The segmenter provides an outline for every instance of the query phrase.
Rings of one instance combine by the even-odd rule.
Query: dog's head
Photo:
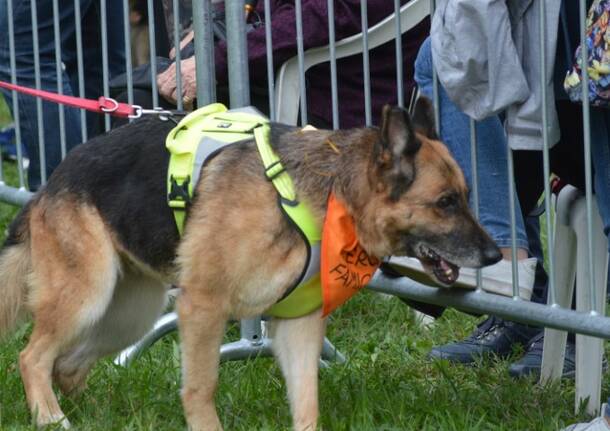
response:
[[[461,266],[477,268],[495,263],[501,259],[501,253],[493,241],[472,216],[468,206],[468,190],[463,174],[458,165],[435,134],[433,108],[429,99],[419,98],[412,118],[404,109],[386,106],[383,111],[382,123],[368,168],[368,180],[371,196],[363,200],[356,219],[356,226],[360,240],[365,249],[378,256],[391,255],[406,255],[418,258],[426,270],[442,284],[449,285],[456,281]]]

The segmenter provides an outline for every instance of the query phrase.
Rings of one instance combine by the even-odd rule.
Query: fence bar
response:
[[[181,26],[180,21],[180,13],[179,0],[174,0],[172,5],[173,9],[174,41],[174,46],[176,70],[176,83],[177,105],[178,110],[183,110],[182,86],[181,67],[181,61],[180,36],[180,30]]]
[[[152,99],[153,107],[157,107],[159,104],[159,99],[157,81],[157,63],[156,59],[155,18],[155,12],[153,2],[153,0],[147,0],[148,25],[149,37],[149,50],[151,71],[152,95]]]
[[[193,20],[196,68],[197,96],[197,100],[198,106],[203,106],[211,103],[216,100],[215,74],[214,63],[214,51],[212,29],[212,15],[211,0],[193,0]]]
[[[45,145],[44,128],[44,123],[42,107],[42,99],[36,98],[39,148],[40,169],[41,181],[42,184],[46,183],[47,178]],[[36,89],[41,90],[40,57],[38,31],[37,7],[35,0],[31,0],[31,11],[32,25],[33,43],[34,55],[35,83]]]
[[[79,93],[79,97],[86,97],[85,91],[84,70],[83,52],[82,33],[81,17],[80,0],[74,0],[74,11],[76,43],[77,67]],[[86,142],[88,136],[86,114],[86,110],[82,109],[80,110],[81,136],[82,142]],[[128,13],[125,19],[128,19],[129,15]]]
[[[22,188],[18,189],[0,183],[0,202],[8,203],[9,204],[19,206],[24,206],[32,197],[35,194]]]
[[[478,163],[477,144],[476,123],[472,117],[469,122],[470,127],[471,149],[471,159],[472,181],[472,188],[473,210],[476,219],[479,220],[479,194]],[[481,289],[482,283],[482,279],[481,270],[476,270],[477,289]]]
[[[233,0],[226,3],[227,41],[229,82],[230,104],[232,108],[239,108],[250,104],[250,96],[249,83],[247,78],[249,74],[247,55],[245,21],[244,17],[245,11],[245,4],[244,0]]]
[[[18,167],[19,183],[20,189],[24,189],[25,185],[24,180],[23,165],[22,144],[20,126],[20,121],[18,95],[16,91],[12,90],[13,117],[15,128],[15,138],[17,153]],[[11,80],[11,84],[17,84],[16,71],[16,59],[14,34],[13,11],[13,0],[7,0],[7,6],[9,41]]]
[[[331,92],[332,117],[333,125],[333,129],[336,130],[340,127],[338,104],[337,62],[336,57],[336,47],[334,17],[334,0],[327,0],[328,16],[329,45],[330,53]]]
[[[102,49],[102,65],[103,87],[103,94],[105,97],[109,97],[109,67],[108,54],[107,13],[106,0],[100,0],[101,43]],[[105,131],[109,131],[111,127],[109,114],[105,114],[104,119]]]
[[[227,41],[228,51],[229,85],[231,108],[236,108],[246,106],[250,104],[250,92],[248,80],[243,78],[248,76],[248,66],[246,44],[244,12],[244,0],[233,0],[226,3]],[[253,319],[241,320],[240,325],[241,340],[247,340],[252,344],[262,343],[263,339],[261,325],[261,318],[259,317]]]
[[[436,128],[436,132],[439,137],[441,136],[440,117],[439,89],[438,78],[435,68],[434,64],[432,65],[433,89],[433,101],[435,121]],[[433,17],[435,12],[436,6],[436,0],[431,0],[430,5],[430,16]]]
[[[517,307],[513,299],[483,292],[456,288],[448,289],[429,287],[404,277],[394,278],[388,278],[378,271],[366,287],[371,290],[432,304],[454,307],[460,310],[480,314],[488,314],[523,323],[570,331],[592,336],[610,339],[610,318],[600,316],[592,317],[590,313],[578,312],[559,307],[553,307],[528,301],[521,301]]]
[[[127,83],[127,89],[128,103],[133,105],[133,78],[132,69],[131,46],[131,31],[129,19],[130,13],[129,0],[123,0],[123,21],[124,37],[125,55],[125,59]],[[130,123],[134,119],[129,119]]]
[[[554,259],[552,251],[554,242],[551,214],[550,166],[548,128],[547,84],[546,79],[546,42],[545,31],[546,27],[545,6],[545,1],[540,1],[540,48],[541,78],[542,114],[543,159],[544,190],[545,200],[545,216],[547,227],[547,243],[548,257],[548,288],[550,292],[554,292],[549,296],[555,299],[555,282]]]
[[[589,276],[589,287],[591,302],[591,314],[597,314],[598,304],[593,274],[595,274],[594,270],[592,218],[592,187],[591,154],[590,121],[589,96],[589,78],[586,66],[581,68],[582,94],[583,118],[583,132],[585,167],[585,184],[587,231],[587,255]],[[586,22],[586,6],[584,0],[580,0],[579,7],[580,22],[581,60],[583,65],[587,65],[588,51],[586,42],[585,25],[581,24]]]
[[[58,0],[53,0],[52,4],[53,10],[54,40],[55,53],[57,88],[58,94],[64,94],[63,83],[63,76],[61,55],[60,34],[59,11]],[[59,115],[60,148],[61,154],[61,159],[65,158],[66,152],[66,140],[65,117],[64,106],[60,104],[58,105]]]
[[[512,149],[507,145],[507,159],[508,181],[508,189],[509,208],[511,239],[511,253],[512,275],[513,297],[515,299],[520,299],[519,277],[518,270],[518,261],[516,241],[517,241],[516,224],[516,208],[515,204],[516,200],[516,195],[514,173],[514,161]]]
[[[364,86],[365,120],[366,126],[372,126],[371,99],[370,71],[368,35],[368,15],[367,0],[361,0],[361,24],[363,39],[362,38],[363,48],[363,64]]]
[[[403,74],[402,51],[402,36],[401,27],[400,4],[400,0],[394,0],[395,20],[395,29],[396,33],[395,40],[396,63],[397,95],[397,99],[399,107],[404,107],[404,89]]]
[[[306,88],[304,64],[303,28],[302,27],[302,7],[301,0],[295,0],[295,7],[296,29],[297,50],[299,73],[299,79],[301,119],[301,125],[306,125],[308,121],[307,109]]]
[[[264,0],[265,31],[267,68],[268,89],[269,99],[269,116],[273,121],[277,121],[277,116],[275,110],[274,72],[273,59],[273,46],[271,24],[270,0]]]

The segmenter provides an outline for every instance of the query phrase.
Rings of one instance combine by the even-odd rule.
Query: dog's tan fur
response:
[[[23,223],[16,228],[14,244],[6,248],[0,260],[4,293],[0,306],[0,334],[7,332],[26,309],[34,317],[34,327],[30,340],[18,359],[29,406],[39,425],[59,422],[69,425],[52,390],[53,380],[65,394],[84,389],[87,374],[98,358],[122,349],[142,336],[152,325],[165,305],[165,286],[172,281],[183,289],[177,303],[183,358],[183,403],[190,430],[216,430],[221,428],[213,400],[218,377],[219,349],[227,319],[258,316],[274,304],[301,273],[307,252],[305,244],[278,208],[276,190],[265,178],[254,145],[245,150],[228,148],[205,167],[175,261],[153,267],[136,257],[137,253],[126,245],[96,205],[59,186],[60,193],[42,190],[23,214]],[[284,165],[293,178],[300,198],[309,202],[320,224],[323,220],[328,193],[332,190],[355,217],[357,232],[364,248],[374,255],[414,254],[410,238],[424,238],[431,233],[440,238],[468,228],[464,234],[476,244],[467,250],[466,264],[481,265],[480,249],[494,246],[466,210],[466,187],[463,176],[445,147],[421,126],[415,136],[403,111],[385,110],[384,128],[346,131],[287,132],[280,139],[295,143],[290,147],[278,147]],[[318,413],[317,368],[325,326],[319,310],[303,318],[273,321],[271,330],[276,354],[286,380],[295,430],[316,429]],[[438,208],[436,201],[449,190],[458,197],[455,215]],[[447,239],[449,254],[459,254],[461,238]]]

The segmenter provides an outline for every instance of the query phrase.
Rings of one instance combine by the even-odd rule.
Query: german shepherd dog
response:
[[[150,117],[114,130],[75,148],[13,222],[0,259],[0,334],[5,334],[30,314],[35,322],[29,342],[19,357],[19,366],[29,407],[38,425],[57,423],[69,428],[69,423],[59,405],[51,384],[55,383],[63,393],[71,394],[84,389],[87,375],[98,359],[117,352],[144,336],[164,309],[170,283],[182,287],[177,302],[182,354],[183,380],[182,401],[190,430],[217,430],[222,428],[213,401],[218,378],[219,349],[227,320],[261,315],[277,301],[301,274],[307,255],[306,244],[279,207],[276,189],[267,178],[254,141],[243,141],[227,147],[204,166],[190,209],[183,237],[179,236],[171,209],[167,206],[166,176],[169,156],[163,143],[173,123]],[[354,219],[359,242],[373,256],[404,255],[419,257],[427,270],[443,284],[455,282],[460,266],[479,267],[497,262],[502,255],[468,210],[466,182],[458,166],[434,132],[431,102],[421,98],[412,117],[403,109],[384,107],[381,128],[306,131],[278,124],[272,125],[272,145],[292,179],[300,199],[307,201],[321,225],[324,218],[327,199],[331,191],[343,202]],[[274,350],[285,377],[295,430],[315,429],[318,415],[317,376],[325,325],[319,310],[304,317],[271,322]]]

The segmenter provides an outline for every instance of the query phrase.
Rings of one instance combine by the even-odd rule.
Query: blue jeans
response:
[[[42,131],[47,177],[61,161],[61,154],[58,104],[42,102],[42,123],[38,123],[36,98],[19,94],[18,99],[22,141],[27,149],[30,160],[28,179],[31,190],[39,188],[43,179],[39,154],[39,127]],[[92,0],[80,0],[84,63],[85,97],[97,99],[103,92],[99,2]],[[34,54],[30,0],[13,0],[13,20],[15,35],[15,53],[17,84],[35,88]],[[61,57],[63,65],[62,79],[64,93],[68,95],[78,95],[78,83],[74,1],[60,2],[59,13]],[[57,92],[57,78],[55,58],[52,0],[38,0],[37,8],[41,89]],[[110,77],[125,72],[125,65],[122,0],[107,0],[109,72]],[[0,69],[0,81],[10,81],[10,62],[7,1],[0,1]],[[68,151],[82,141],[80,115],[78,109],[64,108],[66,147]],[[98,114],[90,114],[87,119],[88,134],[92,136],[100,132]],[[2,91],[12,111],[12,92]]]
[[[507,159],[507,143],[505,133],[499,118],[494,116],[476,123],[477,152],[479,183],[479,221],[499,247],[511,247],[511,239],[508,178]],[[440,120],[441,139],[447,146],[463,171],[468,184],[472,185],[472,178],[470,132],[470,118],[461,112],[439,84]],[[430,98],[433,96],[432,59],[429,37],[421,46],[415,64],[415,79],[422,94]],[[528,242],[518,199],[515,196],[516,220],[516,246],[528,250]],[[471,208],[473,203],[471,198]]]
[[[593,177],[595,193],[606,236],[610,238],[610,110],[599,108],[591,107],[590,113],[591,125],[591,153],[594,172],[594,177]]]

